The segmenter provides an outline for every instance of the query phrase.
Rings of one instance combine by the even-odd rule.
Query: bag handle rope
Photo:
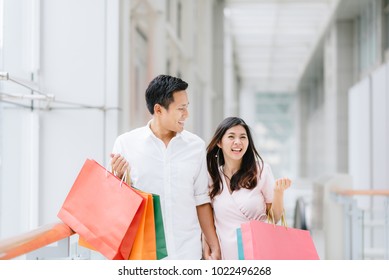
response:
[[[274,213],[272,207],[272,205],[269,210],[269,212],[267,216],[267,222],[273,224],[275,226],[276,224],[274,220]],[[288,227],[285,217],[285,209],[283,209],[281,216],[281,225],[287,228],[288,228]]]

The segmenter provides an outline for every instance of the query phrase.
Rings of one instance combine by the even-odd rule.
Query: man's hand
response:
[[[117,176],[118,178],[122,178],[125,172],[129,167],[129,165],[125,158],[119,154],[111,154],[111,165],[113,174]],[[129,176],[129,174],[126,175]]]
[[[203,259],[205,260],[209,260],[211,256],[211,250],[208,244],[205,240],[205,237],[202,233],[202,245]]]
[[[221,255],[220,248],[215,246],[213,250],[210,246],[210,254],[207,259],[208,260],[221,260]]]
[[[203,233],[203,255],[204,259],[213,260],[217,260],[221,259],[221,253],[219,243],[216,232],[214,224],[213,212],[210,203],[205,203],[207,204],[200,205],[196,207],[200,225]]]
[[[210,247],[206,240],[204,235],[202,235],[202,241],[203,259],[206,260],[220,260],[221,258],[221,254],[219,246],[214,246],[213,249]]]

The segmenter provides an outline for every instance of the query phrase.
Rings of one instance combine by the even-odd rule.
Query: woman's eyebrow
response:
[[[247,133],[241,133],[238,135],[247,135]],[[234,132],[230,132],[227,134],[237,134]]]

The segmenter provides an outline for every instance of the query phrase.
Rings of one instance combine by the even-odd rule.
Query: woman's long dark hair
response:
[[[221,142],[222,138],[228,129],[235,126],[240,125],[245,128],[248,139],[248,147],[243,157],[240,169],[234,174],[230,180],[230,187],[232,192],[241,188],[252,189],[258,184],[258,171],[260,178],[263,168],[263,161],[256,149],[248,126],[241,118],[235,117],[228,117],[221,122],[217,128],[213,137],[207,148],[207,163],[208,171],[213,181],[210,190],[210,197],[212,199],[221,192],[222,188],[221,179],[219,169],[225,162],[223,154],[217,144]]]

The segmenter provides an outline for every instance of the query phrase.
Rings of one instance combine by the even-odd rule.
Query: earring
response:
[[[220,147],[219,146],[217,153],[216,152],[215,156],[217,159],[220,151]]]
[[[216,160],[217,166],[220,166],[220,149],[221,151],[220,146],[215,156]]]

